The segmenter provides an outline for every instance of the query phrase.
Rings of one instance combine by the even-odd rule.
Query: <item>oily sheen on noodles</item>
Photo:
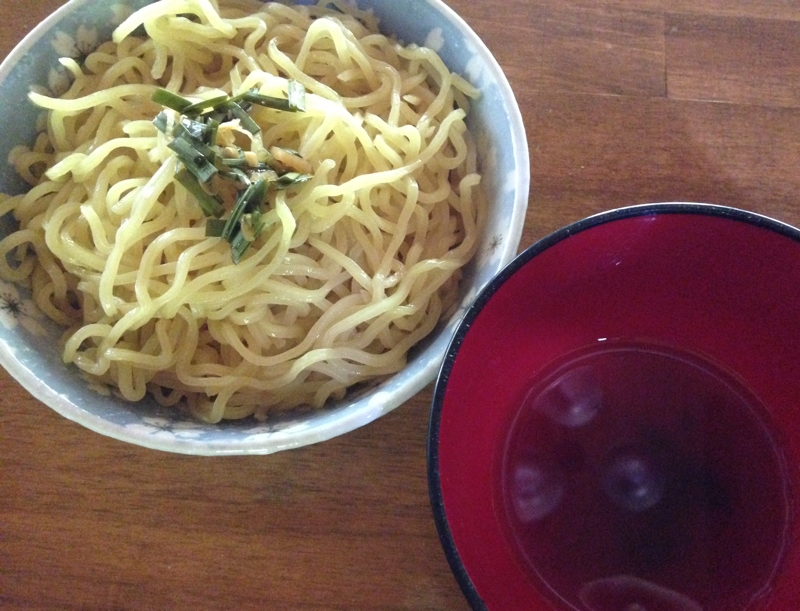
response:
[[[29,287],[40,310],[65,327],[63,358],[130,401],[141,400],[148,391],[163,405],[185,404],[199,417],[211,422],[248,416],[265,417],[270,411],[341,398],[355,384],[401,370],[409,348],[427,335],[456,298],[459,270],[474,254],[483,208],[474,144],[463,122],[475,89],[447,69],[432,49],[402,45],[380,33],[372,15],[332,1],[309,7],[240,0],[162,0],[137,11],[118,27],[112,38],[80,62],[61,60],[75,79],[67,92],[58,97],[32,92],[31,100],[46,111],[40,135],[32,148],[15,148],[10,161],[32,187],[28,194],[0,199],[0,214],[13,213],[20,227],[0,243],[0,276]],[[206,233],[207,218],[194,197],[175,180],[182,163],[152,120],[163,109],[150,99],[160,87],[195,101],[249,91],[285,99],[289,81],[300,83],[305,89],[305,112],[287,112],[257,105],[250,112],[261,131],[256,136],[231,123],[227,138],[243,150],[287,149],[311,169],[304,183],[269,191],[261,232],[241,260],[233,263],[230,243]]]

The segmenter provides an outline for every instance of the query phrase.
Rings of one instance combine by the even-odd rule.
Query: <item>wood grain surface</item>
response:
[[[0,610],[50,611],[407,610],[465,611],[468,607],[448,567],[432,519],[426,481],[426,439],[431,387],[375,423],[323,444],[266,457],[197,458],[146,450],[102,437],[62,418],[35,400],[6,374],[0,371]],[[792,0],[506,0],[497,2],[447,1],[484,40],[506,72],[522,109],[531,155],[531,198],[521,249],[571,221],[614,207],[656,201],[701,201],[741,207],[800,225],[800,3]],[[0,58],[43,18],[63,3],[59,0],[0,0]]]

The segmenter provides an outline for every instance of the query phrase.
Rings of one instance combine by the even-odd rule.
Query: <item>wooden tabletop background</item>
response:
[[[66,611],[399,610],[465,611],[468,607],[448,567],[435,530],[428,497],[425,450],[431,387],[374,423],[339,438],[310,447],[265,457],[198,458],[146,450],[103,437],[68,421],[33,399],[4,372],[0,372],[0,610]],[[447,0],[488,45],[507,74],[522,109],[531,155],[531,196],[521,248],[572,221],[600,211],[631,204],[660,201],[703,201],[752,210],[800,225],[800,3],[794,0]],[[0,0],[0,58],[4,57],[18,41],[63,0]]]

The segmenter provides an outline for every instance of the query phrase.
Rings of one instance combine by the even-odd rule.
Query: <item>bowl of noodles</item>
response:
[[[490,52],[462,20],[441,2],[390,1],[265,3],[255,0],[71,0],[28,35],[0,65],[0,96],[6,105],[0,154],[0,364],[35,397],[64,416],[104,435],[146,447],[189,454],[264,454],[318,442],[360,427],[402,404],[433,380],[459,318],[483,286],[516,254],[528,204],[529,160],[523,123],[511,89]]]

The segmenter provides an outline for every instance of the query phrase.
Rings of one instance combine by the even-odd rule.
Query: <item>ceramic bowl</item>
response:
[[[524,251],[484,289],[459,323],[435,387],[429,438],[429,485],[438,531],[454,573],[473,609],[497,611],[648,609],[787,609],[800,596],[798,523],[790,517],[798,502],[795,478],[800,455],[800,231],[778,221],[737,209],[699,204],[673,203],[629,207],[600,214],[563,228]],[[710,574],[724,565],[708,587],[720,590],[712,596],[680,573],[695,549],[674,526],[661,499],[676,499],[695,486],[708,524],[736,540],[721,566],[704,565]],[[628,462],[628,491],[614,487],[618,450],[640,441],[631,452],[652,452],[652,457]],[[774,477],[753,476],[748,466],[768,463],[747,458],[761,434]],[[741,415],[759,417],[753,434],[735,433]],[[726,462],[738,462],[751,481],[725,474]],[[618,545],[641,560],[637,565],[617,563]],[[684,453],[684,439],[695,439],[699,454]],[[725,392],[742,400],[742,409],[729,407]],[[713,555],[727,539],[699,551]],[[598,574],[581,583],[579,572],[596,570]],[[717,452],[716,439],[727,439],[728,450]],[[601,515],[615,516],[615,532]],[[641,525],[658,524],[656,531],[639,531]]]
[[[461,290],[460,310],[439,325],[433,334],[412,350],[407,367],[374,388],[321,410],[296,409],[264,422],[246,420],[207,426],[175,411],[163,409],[149,398],[133,405],[113,396],[98,394],[72,367],[63,366],[57,347],[61,330],[41,320],[24,291],[6,283],[0,285],[0,364],[36,398],[68,418],[105,435],[150,448],[189,454],[264,454],[322,441],[362,426],[402,404],[434,379],[459,316],[485,284],[516,254],[527,207],[529,179],[529,161],[526,138],[520,112],[506,78],[490,52],[459,16],[440,1],[359,0],[358,5],[376,12],[383,32],[407,42],[434,46],[450,69],[463,75],[481,90],[481,97],[472,108],[468,122],[479,143],[480,166],[491,211],[475,260],[467,268]],[[71,0],[32,31],[0,65],[0,97],[4,105],[0,160],[6,160],[13,145],[34,142],[37,110],[27,102],[27,93],[33,85],[55,90],[63,87],[68,75],[58,62],[59,57],[82,55],[109,38],[115,26],[133,10],[147,4],[149,0]],[[19,194],[25,187],[5,162],[0,163],[0,190]],[[5,235],[14,228],[9,217],[0,219],[0,234]]]

